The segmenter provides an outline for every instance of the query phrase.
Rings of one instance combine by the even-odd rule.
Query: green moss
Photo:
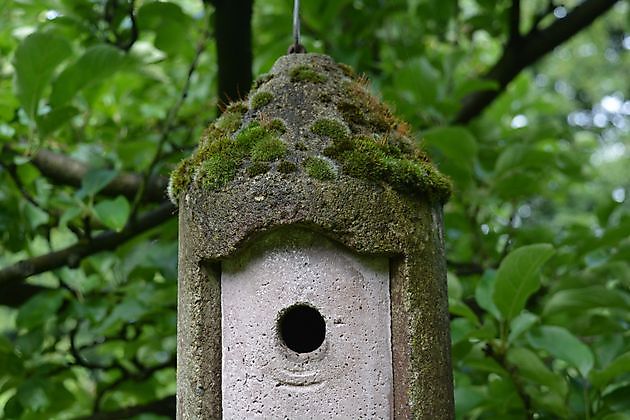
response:
[[[443,202],[447,200],[451,190],[450,182],[431,165],[421,153],[410,152],[406,153],[407,149],[402,150],[395,141],[389,141],[385,137],[375,138],[367,136],[357,135],[353,136],[341,136],[336,139],[324,151],[325,156],[336,160],[341,164],[341,168],[344,173],[353,177],[377,182],[383,181],[389,184],[396,190],[407,193],[425,193],[435,195]]]
[[[287,147],[281,140],[276,137],[269,136],[262,139],[253,146],[251,153],[252,160],[256,162],[270,162],[276,160],[285,156],[287,152]]]
[[[192,159],[190,158],[183,159],[176,167],[173,171],[169,180],[168,191],[168,195],[171,201],[176,205],[180,194],[180,193],[188,187],[192,179],[195,169],[192,163]]]
[[[297,167],[294,163],[287,160],[283,160],[278,163],[277,168],[278,172],[286,174],[291,173],[297,171]]]
[[[363,127],[366,131],[381,133],[386,133],[395,128],[400,122],[393,116],[388,108],[366,90],[359,82],[348,82],[343,84],[345,91],[345,97],[350,99],[340,101],[337,107],[344,119],[348,124],[353,132],[361,132]]]
[[[247,169],[247,173],[250,177],[254,177],[268,172],[270,170],[270,166],[268,163],[260,162],[253,162]]]
[[[219,127],[232,129],[236,124],[228,124],[227,120],[232,121],[230,117],[222,120],[221,124],[216,123],[211,126],[197,150],[192,156],[182,161],[173,172],[169,181],[169,195],[172,201],[176,203],[182,191],[188,188],[193,183],[208,189],[217,189],[231,181],[245,161],[251,159],[252,163],[246,170],[249,176],[255,176],[268,171],[270,167],[269,163],[285,156],[288,148],[277,136],[278,132],[286,129],[281,120],[271,120],[265,127],[256,122],[251,123],[245,127],[232,138],[229,134]]]
[[[262,74],[253,82],[252,86],[252,90],[255,90],[272,79],[273,79],[274,75],[272,74]]]
[[[214,124],[216,128],[225,134],[231,134],[237,130],[240,126],[242,122],[243,114],[239,112],[231,111],[226,111]]]
[[[358,78],[358,76],[352,67],[344,63],[338,63],[338,66],[340,70],[344,73],[344,75],[354,80]]]
[[[304,160],[303,165],[308,175],[313,178],[324,181],[325,180],[334,180],[336,177],[336,172],[331,163],[324,159],[319,157],[315,157],[311,156]]]
[[[327,137],[334,140],[342,140],[346,138],[349,134],[343,124],[337,121],[329,119],[320,119],[315,122],[311,127],[311,131],[316,134],[323,137]]]
[[[262,91],[257,93],[252,97],[251,101],[252,109],[257,110],[261,108],[270,103],[273,99],[273,95],[269,92]]]
[[[244,101],[237,101],[239,102],[234,102],[229,105],[228,106],[225,110],[224,113],[240,113],[241,115],[245,114],[248,110],[248,104]]]
[[[292,68],[289,73],[292,82],[303,82],[322,83],[326,82],[327,78],[326,76],[314,70],[309,66],[305,65],[301,65]]]
[[[265,128],[277,134],[277,135],[281,135],[285,133],[286,131],[286,127],[283,121],[279,119],[274,119],[263,125]]]
[[[238,133],[235,139],[238,144],[245,149],[250,150],[254,145],[270,135],[267,129],[261,126],[257,123],[252,123],[246,127]]]
[[[206,188],[211,189],[216,189],[223,186],[234,178],[239,162],[232,157],[227,157],[219,155],[213,155],[201,163],[196,177],[198,182]]]

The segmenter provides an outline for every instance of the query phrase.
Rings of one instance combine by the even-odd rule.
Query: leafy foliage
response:
[[[512,1],[342,0],[326,2],[303,2],[303,42],[309,51],[326,53],[369,76],[376,90],[414,130],[433,160],[453,181],[454,195],[444,208],[457,417],[470,419],[561,418],[625,419],[630,411],[630,221],[628,165],[630,161],[630,81],[624,73],[629,66],[628,3],[619,2],[614,10],[511,81],[505,90],[496,79],[482,77],[512,44]],[[177,226],[171,212],[157,221],[146,216],[160,211],[166,198],[161,178],[195,148],[205,126],[216,117],[217,45],[212,41],[214,7],[199,0],[27,0],[0,3],[0,271],[23,259],[62,254],[63,263],[16,281],[0,276],[0,417],[11,419],[70,418],[97,414],[119,419],[124,411],[145,419],[171,415],[167,409],[175,390]],[[263,74],[290,43],[291,2],[277,0],[254,3],[254,73]],[[543,0],[522,3],[518,32],[549,28],[583,2],[568,1],[562,6]],[[468,124],[456,123],[459,112],[471,93],[499,88],[501,95]]]

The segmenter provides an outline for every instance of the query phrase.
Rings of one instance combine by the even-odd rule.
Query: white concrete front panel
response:
[[[342,247],[320,237],[311,236],[309,240],[298,245],[285,245],[224,262],[221,280],[222,308],[222,394],[223,419],[386,419],[392,417],[392,364],[390,330],[389,265],[387,258],[357,256]],[[307,322],[311,316],[319,317],[318,311],[324,321],[320,324]],[[305,349],[298,346],[291,339],[307,341]],[[307,352],[309,344],[318,348]]]

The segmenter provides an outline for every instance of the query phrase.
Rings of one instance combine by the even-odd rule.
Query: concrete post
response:
[[[449,184],[431,165],[409,137],[408,128],[368,91],[364,82],[347,67],[319,54],[295,54],[281,57],[269,73],[257,81],[247,102],[233,104],[206,132],[196,153],[181,163],[171,176],[170,195],[180,208],[177,415],[178,419],[240,418],[344,418],[449,419],[454,417],[448,312],[442,225],[442,205],[449,195]]]

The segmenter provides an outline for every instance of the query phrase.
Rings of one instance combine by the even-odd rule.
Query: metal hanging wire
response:
[[[300,0],[294,0],[293,19],[293,44],[289,47],[288,52],[289,54],[300,53],[305,53],[306,51],[304,47],[301,43],[300,13]]]

